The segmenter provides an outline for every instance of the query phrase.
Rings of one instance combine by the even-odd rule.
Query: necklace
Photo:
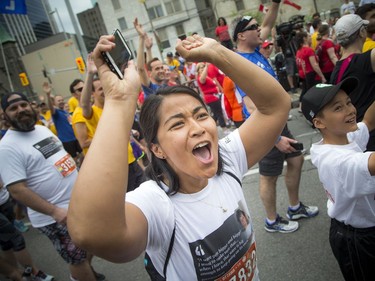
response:
[[[223,207],[220,199],[220,196],[218,196],[219,198],[219,205],[213,204],[209,202],[207,202],[202,199],[198,199],[198,203],[199,202],[203,203],[209,206],[221,209],[223,213],[226,213],[228,209]]]

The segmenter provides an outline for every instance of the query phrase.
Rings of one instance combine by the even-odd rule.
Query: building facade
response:
[[[47,1],[39,0],[26,0],[27,15],[19,14],[0,14],[0,23],[5,29],[16,41],[20,51],[22,55],[25,54],[25,46],[26,46],[53,35],[53,31],[50,20],[47,13],[50,9]]]
[[[211,2],[208,0],[198,0],[194,1],[186,0],[148,0],[144,1],[136,0],[99,0],[98,3],[103,16],[104,21],[108,31],[116,29],[120,29],[135,55],[138,44],[138,35],[133,26],[133,22],[136,17],[150,37],[153,37],[154,46],[152,50],[153,55],[165,59],[167,52],[174,52],[176,42],[178,38],[184,38],[194,32],[201,34],[206,34],[200,18],[204,16],[197,7],[197,3],[203,3],[202,9],[207,11],[205,13],[211,15],[211,23],[207,23],[206,27],[213,27],[215,20],[211,7],[210,9]],[[155,37],[154,32],[159,36]]]
[[[0,60],[0,70],[6,75],[1,75],[0,80],[0,88],[2,92],[18,91],[26,94],[32,99],[37,99],[37,95],[33,91],[31,82],[29,79],[29,84],[25,85],[21,83],[20,74],[27,77],[26,68],[22,60],[22,56],[26,54],[27,47],[41,40],[48,38],[53,35],[53,30],[47,11],[50,11],[48,2],[43,0],[27,0],[26,3],[27,14],[0,14],[0,34],[3,52],[4,54]],[[9,71],[4,71],[6,65]]]
[[[77,14],[77,17],[82,30],[84,36],[90,37],[93,38],[98,39],[101,35],[108,34],[108,32],[105,25],[98,3],[96,3],[93,8],[89,9]]]

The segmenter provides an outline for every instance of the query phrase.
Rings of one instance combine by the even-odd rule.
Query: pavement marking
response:
[[[298,138],[308,136],[318,134],[320,133],[316,131],[312,131],[314,132],[310,132],[302,134],[301,134],[295,137]]]

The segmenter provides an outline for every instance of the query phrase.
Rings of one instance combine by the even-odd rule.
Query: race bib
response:
[[[243,281],[252,280],[256,269],[256,250],[255,243],[253,243],[249,249],[243,257],[231,268],[229,272],[222,277],[217,279],[214,280],[216,281]]]
[[[76,164],[70,154],[66,154],[64,157],[57,161],[54,165],[55,167],[62,176],[65,177],[69,176],[76,168]]]

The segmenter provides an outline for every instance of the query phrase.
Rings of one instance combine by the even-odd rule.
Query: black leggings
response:
[[[305,79],[302,80],[302,91],[300,97],[300,103],[302,100],[303,95],[310,89],[310,88],[319,83],[319,81],[315,80],[316,74],[314,71],[306,74]]]
[[[226,123],[225,122],[221,105],[221,101],[219,100],[215,101],[208,104],[207,104],[210,108],[213,114],[213,117],[216,122],[218,121],[219,125],[221,128],[225,128],[226,127]]]

